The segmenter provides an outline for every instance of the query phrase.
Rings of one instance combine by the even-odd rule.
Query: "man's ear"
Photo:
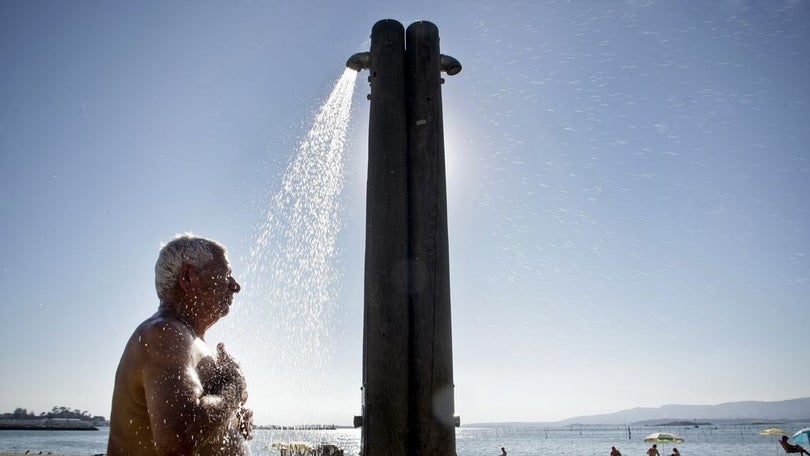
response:
[[[181,269],[178,280],[180,287],[185,291],[189,291],[196,281],[196,270],[190,265],[184,264]]]

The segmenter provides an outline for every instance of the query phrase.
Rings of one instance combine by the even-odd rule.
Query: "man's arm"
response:
[[[144,329],[142,336],[145,352],[143,371],[143,385],[154,440],[159,453],[168,455],[179,454],[191,454],[196,445],[213,434],[222,432],[228,421],[239,408],[242,394],[241,385],[232,383],[225,386],[220,394],[205,394],[195,366],[198,355],[195,351],[193,334],[179,322],[162,321]]]

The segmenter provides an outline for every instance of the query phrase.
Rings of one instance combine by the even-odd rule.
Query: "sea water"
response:
[[[683,437],[686,441],[675,445],[683,456],[779,456],[784,454],[775,436],[759,436],[758,431],[773,426],[792,431],[809,425],[805,423],[770,424],[716,425],[665,427],[632,426],[629,439],[627,426],[591,426],[545,427],[524,425],[475,427],[461,427],[456,430],[457,454],[461,456],[499,456],[501,447],[505,447],[510,456],[529,455],[552,456],[609,456],[611,446],[616,446],[624,456],[645,456],[650,444],[643,441],[644,436],[654,432],[673,432]],[[108,427],[97,431],[0,431],[0,452],[37,452],[84,456],[105,453]],[[279,452],[270,448],[273,443],[307,442],[313,445],[320,443],[333,443],[344,449],[346,456],[359,456],[361,429],[311,430],[287,430],[257,429],[250,445],[254,456],[277,456]],[[670,455],[673,444],[658,444],[662,456]]]

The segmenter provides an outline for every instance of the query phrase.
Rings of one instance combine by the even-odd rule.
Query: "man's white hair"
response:
[[[155,267],[155,284],[158,298],[162,301],[177,283],[183,265],[187,264],[199,269],[211,262],[218,253],[226,254],[226,248],[215,241],[196,236],[190,233],[176,235],[172,240],[162,246]]]

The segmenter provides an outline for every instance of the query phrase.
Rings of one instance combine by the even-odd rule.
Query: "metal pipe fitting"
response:
[[[346,67],[359,72],[365,69],[370,68],[371,58],[370,52],[360,52],[356,53],[349,58],[346,63]]]
[[[453,57],[447,55],[441,54],[440,57],[440,70],[452,76],[458,74],[462,70],[462,66],[458,60]]]

